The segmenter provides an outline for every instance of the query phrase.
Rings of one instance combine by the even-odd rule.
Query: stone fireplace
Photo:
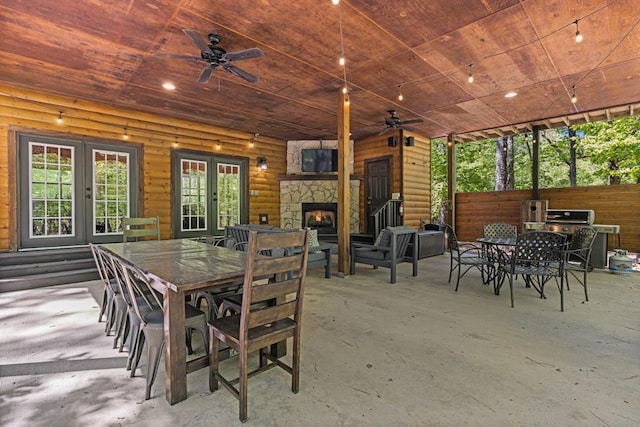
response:
[[[332,172],[322,173],[306,173],[301,170],[302,159],[301,153],[303,148],[337,148],[337,141],[288,141],[287,148],[287,175],[279,177],[280,185],[280,215],[282,228],[301,228],[306,226],[319,229],[319,235],[337,234],[337,205],[338,187],[337,174]],[[351,199],[349,208],[350,228],[353,232],[358,232],[360,226],[359,215],[360,179],[350,179],[350,193]],[[307,204],[317,204],[321,213],[308,217],[305,209]],[[351,157],[350,164],[353,165],[353,143],[351,141]],[[316,223],[316,226],[308,223],[309,219]],[[333,225],[329,225],[329,221],[333,221]],[[351,173],[353,173],[353,166],[351,166]]]
[[[337,234],[337,203],[302,203],[302,218],[303,220],[302,227],[308,227],[317,230],[319,235],[326,234]]]

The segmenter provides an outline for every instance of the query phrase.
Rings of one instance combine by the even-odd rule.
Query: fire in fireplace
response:
[[[337,234],[337,203],[302,203],[302,211],[303,227],[307,227],[318,230],[318,234]]]

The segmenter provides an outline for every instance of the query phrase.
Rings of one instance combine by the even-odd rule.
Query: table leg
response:
[[[187,397],[187,387],[186,344],[185,321],[185,295],[181,292],[167,291],[164,295],[163,306],[164,304],[164,325],[165,347],[165,376],[166,398],[168,402],[172,405],[186,399]]]
[[[330,248],[323,249],[323,253],[324,251],[326,265],[325,266],[325,278],[331,278],[331,248]]]

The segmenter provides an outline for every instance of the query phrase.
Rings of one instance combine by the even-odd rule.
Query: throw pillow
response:
[[[376,246],[389,247],[391,242],[391,232],[386,228],[380,232],[374,244],[374,246]]]
[[[309,235],[309,253],[319,253],[322,251],[318,250],[319,244],[318,234],[317,230],[311,229]]]

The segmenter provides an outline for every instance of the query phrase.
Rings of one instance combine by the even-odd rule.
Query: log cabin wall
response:
[[[373,160],[391,156],[392,184],[392,192],[401,192],[401,172],[402,156],[400,144],[393,147],[388,146],[387,137],[394,135],[397,137],[397,132],[390,132],[383,135],[378,135],[358,141],[354,141],[354,175],[363,177],[360,187],[360,233],[366,233],[367,227],[367,207],[366,198],[367,192],[365,162],[368,160]],[[357,230],[352,230],[352,232],[357,232]]]
[[[401,196],[404,202],[404,224],[414,228],[419,228],[421,221],[430,222],[431,215],[430,213],[431,193],[431,145],[430,140],[413,134],[408,134],[405,130],[404,137],[414,137],[414,146],[408,146],[403,144],[403,165],[401,177],[402,181]]]
[[[253,135],[139,112],[121,110],[102,105],[0,86],[0,252],[17,250],[17,215],[15,179],[16,163],[16,132],[22,132],[80,140],[87,139],[141,145],[142,190],[140,214],[146,216],[159,216],[161,225],[161,239],[171,238],[171,182],[170,171],[171,151],[177,148],[220,155],[248,158],[249,188],[254,195],[249,196],[249,222],[258,223],[258,214],[268,213],[269,224],[280,226],[280,188],[276,176],[286,173],[286,141],[260,136],[250,148]],[[268,171],[260,171],[257,167],[257,156],[266,157],[268,161]],[[63,124],[57,124],[58,115],[62,110]],[[127,127],[128,139],[123,141],[124,127]],[[215,146],[219,140],[220,150]]]
[[[621,248],[635,253],[640,252],[640,223],[637,216],[640,211],[640,184],[546,189],[540,189],[540,199],[547,200],[549,209],[586,209],[595,210],[595,224],[605,224],[620,225]],[[491,222],[504,222],[520,226],[520,208],[521,200],[531,200],[531,192],[527,190],[480,193],[457,193],[456,198],[456,230],[461,241],[472,241],[482,235],[482,225]],[[609,236],[607,249],[611,250],[617,247],[617,238]]]

